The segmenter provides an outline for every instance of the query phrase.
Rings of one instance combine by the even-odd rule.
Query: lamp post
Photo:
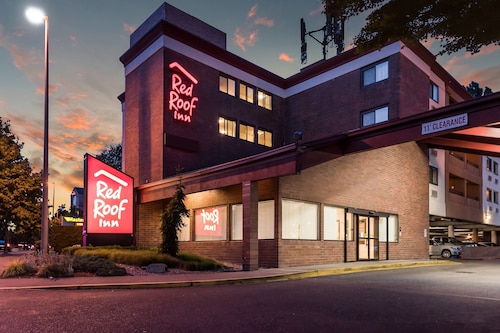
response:
[[[49,144],[48,139],[49,135],[48,132],[49,128],[48,124],[49,120],[49,103],[48,105],[49,97],[49,51],[49,25],[48,16],[44,14],[44,12],[37,8],[31,7],[26,10],[26,16],[29,21],[34,24],[38,24],[45,23],[45,80],[44,103],[44,144],[43,159],[42,182],[43,182],[42,189],[42,207],[41,230],[41,241],[40,248],[41,252],[47,254],[48,252],[48,193],[48,146]]]

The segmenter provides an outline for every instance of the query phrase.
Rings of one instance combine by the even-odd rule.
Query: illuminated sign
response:
[[[85,176],[86,201],[86,233],[91,234],[111,233],[112,234],[133,234],[133,178],[121,172],[89,155],[86,155],[85,164],[86,173]]]
[[[443,131],[454,128],[460,127],[468,124],[468,114],[466,113],[442,119],[422,124],[422,135]]]
[[[194,86],[198,84],[198,80],[193,76],[178,63],[174,62],[169,65],[169,68],[179,71],[182,75],[176,73],[172,73],[171,81],[171,85],[169,93],[169,102],[168,104],[169,110],[173,112],[173,118],[176,120],[188,123],[192,122],[193,111],[196,107],[199,98],[193,96],[193,92]]]
[[[206,236],[219,237],[223,235],[224,224],[225,220],[225,207],[214,207],[212,208],[207,208],[195,211],[195,234],[198,236]]]

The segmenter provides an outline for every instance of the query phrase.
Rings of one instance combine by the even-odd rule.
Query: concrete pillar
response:
[[[473,229],[472,230],[472,241],[477,242],[478,240],[478,230],[479,229],[475,228]]]
[[[454,226],[452,225],[448,225],[448,237],[455,237],[454,232]]]
[[[259,269],[258,262],[259,257],[258,240],[258,183],[254,181],[245,181],[242,185],[243,224],[243,247],[242,251],[243,263],[242,268],[246,271]]]
[[[497,234],[495,230],[492,230],[491,233],[491,242],[496,243],[494,244],[498,244],[497,241]]]

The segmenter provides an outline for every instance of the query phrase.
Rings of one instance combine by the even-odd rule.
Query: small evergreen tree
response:
[[[189,217],[189,212],[186,208],[184,201],[185,200],[184,187],[179,178],[179,182],[176,186],[176,191],[169,203],[166,209],[162,215],[161,234],[162,232],[162,242],[160,248],[160,253],[166,253],[172,256],[177,256],[179,251],[178,238],[177,234],[185,224],[182,221],[182,216]]]

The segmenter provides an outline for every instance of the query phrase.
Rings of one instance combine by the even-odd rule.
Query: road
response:
[[[194,287],[161,289],[115,290],[31,290],[1,291],[0,296],[0,332],[358,332],[455,332],[500,332],[500,261],[463,261],[462,265],[447,265],[358,273],[292,281],[255,284]]]

